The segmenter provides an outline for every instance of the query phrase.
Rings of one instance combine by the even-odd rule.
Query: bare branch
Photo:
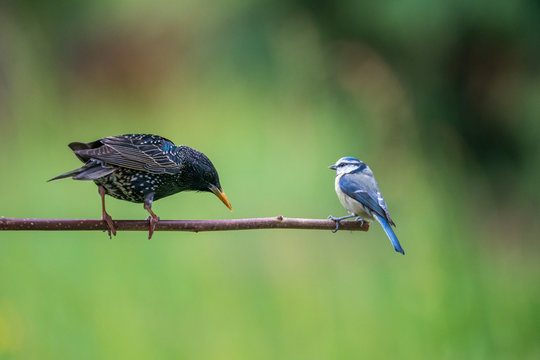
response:
[[[336,229],[334,220],[320,219],[286,218],[279,216],[268,218],[238,219],[224,220],[160,220],[156,227],[155,231],[189,231],[193,232],[210,231],[245,230],[260,229],[298,229],[331,230]],[[0,230],[30,230],[63,231],[102,230],[107,230],[107,225],[103,220],[85,219],[43,219],[21,218],[10,218],[0,217]],[[120,231],[149,231],[149,222],[145,220],[113,220],[116,229]],[[360,221],[340,221],[340,230],[365,231],[369,230],[369,223],[364,222],[363,226]]]

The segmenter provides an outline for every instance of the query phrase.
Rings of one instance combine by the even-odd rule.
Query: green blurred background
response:
[[[65,180],[48,184],[45,180],[81,165],[66,144],[126,133],[154,133],[205,152],[216,166],[235,212],[231,213],[211,194],[183,193],[158,201],[153,208],[162,219],[222,219],[275,216],[321,218],[346,214],[333,191],[334,174],[326,168],[342,156],[356,156],[372,167],[390,208],[406,257],[395,253],[378,224],[367,233],[285,230],[208,233],[157,233],[150,242],[142,232],[121,232],[113,240],[98,232],[5,232],[0,234],[0,359],[483,359],[540,359],[539,181],[540,177],[540,5],[534,1],[383,1],[375,2],[290,0],[278,2],[251,0],[204,3],[196,1],[51,1],[23,0],[0,2],[0,217],[100,218],[100,200],[94,183]],[[107,206],[114,219],[143,219],[148,215],[140,205],[110,199]]]

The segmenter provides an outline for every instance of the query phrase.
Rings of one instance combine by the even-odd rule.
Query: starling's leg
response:
[[[102,220],[105,221],[108,226],[108,234],[111,239],[111,233],[116,236],[116,230],[113,223],[111,216],[106,212],[105,207],[105,197],[106,191],[104,187],[102,186],[98,186],[98,190],[102,200]]]
[[[151,238],[155,229],[155,227],[159,220],[159,218],[151,209],[152,204],[154,196],[154,195],[153,191],[145,196],[144,204],[144,208],[152,215],[147,218],[149,220],[150,224],[148,239],[152,239]]]
[[[334,233],[338,231],[339,227],[339,222],[342,220],[346,219],[357,216],[353,214],[354,215],[345,216],[337,218],[330,215],[329,214],[328,219],[334,220],[336,224],[336,228],[333,230],[331,231]]]

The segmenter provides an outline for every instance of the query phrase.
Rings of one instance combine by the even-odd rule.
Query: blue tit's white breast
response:
[[[336,176],[335,181],[335,190],[340,201],[343,206],[347,209],[349,213],[353,214],[367,220],[374,219],[369,210],[368,210],[358,201],[345,194],[340,187],[339,182],[344,173],[343,173]]]

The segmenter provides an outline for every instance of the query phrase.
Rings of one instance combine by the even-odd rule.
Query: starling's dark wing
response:
[[[104,145],[90,149],[73,150],[79,157],[98,159],[108,164],[158,174],[174,174],[179,173],[182,165],[180,159],[177,155],[178,149],[173,143],[166,139],[155,135],[120,135],[101,139],[100,142]]]
[[[391,225],[395,225],[390,217],[387,206],[383,198],[373,177],[370,177],[360,173],[350,173],[342,176],[339,181],[339,184],[342,190],[345,194],[358,201],[375,213],[385,218]]]

